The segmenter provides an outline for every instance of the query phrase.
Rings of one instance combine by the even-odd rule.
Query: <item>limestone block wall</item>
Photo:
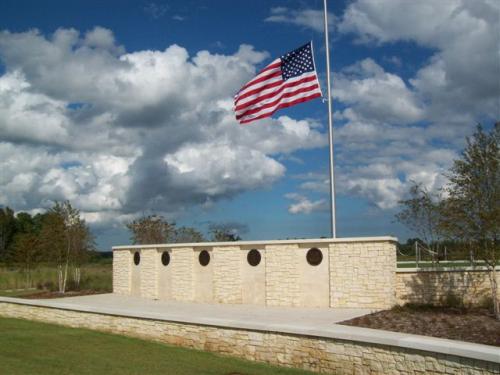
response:
[[[146,319],[59,309],[0,302],[0,316],[16,318],[22,318],[74,327],[80,327],[156,341],[169,344],[213,352],[282,366],[295,367],[320,373],[341,375],[362,374],[380,375],[393,374],[478,375],[487,375],[500,374],[500,364],[479,359],[402,347],[339,339],[243,329],[235,329],[193,324]]]
[[[315,266],[311,266],[307,260],[307,254],[309,250],[309,246],[300,246],[296,252],[298,261],[298,271],[299,275],[298,280],[299,301],[298,306],[325,307],[330,307],[330,273],[329,248],[327,244],[315,244],[313,247],[321,252],[323,259],[321,263]]]
[[[118,294],[125,295],[130,294],[130,284],[131,280],[130,276],[131,272],[131,257],[130,252],[126,251],[121,251],[113,254],[113,291]]]
[[[158,250],[154,249],[141,249],[141,254],[140,271],[141,275],[140,280],[140,292],[142,297],[154,299],[158,298]]]
[[[214,286],[214,301],[220,303],[242,303],[242,291],[240,265],[240,255],[241,249],[237,246],[229,246],[225,247],[216,247],[213,249],[214,261],[217,265],[214,269],[213,278]]]
[[[298,244],[289,244],[285,245],[270,245],[266,246],[266,304],[272,306],[299,306],[300,293],[298,278],[299,278],[298,267],[298,260],[296,254],[298,248]]]
[[[182,247],[178,248],[172,248],[170,265],[172,268],[172,299],[180,301],[190,301],[194,300],[194,278],[193,274],[194,256],[192,248]]]
[[[395,304],[396,239],[389,237],[366,238],[259,241],[162,245],[120,246],[114,248],[114,292],[121,294],[128,294],[155,299],[168,299],[209,303],[252,303],[276,306],[329,307],[387,308]],[[247,255],[252,248],[260,253],[260,264],[252,266],[247,262]],[[312,248],[321,255],[319,264],[311,264],[307,257]],[[210,262],[205,267],[199,264],[199,254],[205,250],[210,254]],[[168,265],[161,264],[161,256],[164,251],[169,251],[170,261]],[[141,257],[140,265],[133,264],[133,252],[139,252]],[[164,267],[169,267],[168,277],[164,277]]]
[[[466,270],[443,270],[439,271],[431,270],[402,269],[397,271],[395,284],[396,300],[398,304],[411,303],[444,304],[451,299],[462,299],[465,304],[480,304],[486,299],[491,298],[490,283],[487,271],[479,269],[474,270],[470,269]],[[496,272],[497,283],[500,285],[500,268]]]
[[[374,243],[358,242],[356,243],[336,243],[330,244],[330,278],[331,306],[342,307],[381,308],[391,308],[395,303],[394,287],[395,281],[396,259],[396,251],[393,243]]]

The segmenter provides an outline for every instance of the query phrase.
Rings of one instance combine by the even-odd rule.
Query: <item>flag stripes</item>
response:
[[[309,96],[304,96],[300,98],[290,101],[284,101],[278,106],[271,111],[263,113],[259,115],[251,116],[242,120],[240,120],[240,124],[244,124],[249,123],[253,121],[272,116],[277,110],[293,106],[293,105],[308,101],[322,96],[321,93],[315,93]]]
[[[252,105],[244,107],[245,111],[235,112],[237,113],[236,117],[238,120],[245,116],[246,116],[260,112],[266,109],[275,107],[279,105],[283,100],[288,98],[292,98],[301,94],[307,94],[303,96],[308,96],[309,92],[314,90],[318,88],[318,85],[314,83],[313,85],[308,86],[300,85],[300,88],[296,89],[295,87],[288,89],[286,87],[282,86],[279,91],[283,91],[279,95],[274,93],[270,94],[270,98],[267,100],[261,100],[261,98],[256,99],[259,105],[252,109]]]
[[[277,59],[264,68],[250,81],[242,87],[234,99],[234,107],[236,118],[241,124],[247,123],[270,116],[278,110],[287,107],[316,98],[321,96],[321,91],[314,66],[311,42],[304,46]]]
[[[281,81],[275,82],[269,85],[270,87],[262,88],[262,90],[259,90],[251,95],[240,97],[235,102],[236,105],[235,110],[238,113],[241,109],[246,107],[250,105],[257,104],[261,101],[264,105],[267,99],[271,98],[289,88],[295,88],[300,85],[304,86],[303,84],[313,84],[319,87],[316,82],[316,75],[311,75],[304,77],[298,80],[294,80],[290,79],[284,83]]]

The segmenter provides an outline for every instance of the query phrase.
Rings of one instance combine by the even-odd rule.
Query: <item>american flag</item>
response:
[[[305,45],[276,59],[263,69],[250,81],[242,87],[235,97],[234,102],[235,115],[240,124],[247,123],[270,116],[280,109],[292,106],[322,96],[315,68],[312,49],[312,41]]]

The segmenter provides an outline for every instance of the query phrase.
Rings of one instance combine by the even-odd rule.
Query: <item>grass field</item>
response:
[[[13,375],[24,374],[64,375],[93,374],[116,374],[125,375],[129,374],[210,375],[284,375],[313,374],[305,371],[275,367],[218,355],[206,352],[175,347],[147,341],[83,329],[69,328],[48,324],[16,319],[0,318],[0,373]]]
[[[85,264],[81,268],[81,273],[80,290],[93,290],[99,292],[110,292],[112,289],[112,267],[111,261],[106,262]],[[26,276],[24,272],[17,267],[0,266],[0,291],[22,289],[26,289]],[[56,267],[45,265],[41,265],[32,271],[32,287],[39,289],[56,290],[58,277]],[[69,291],[75,288],[73,280],[73,269],[70,268],[68,283]]]

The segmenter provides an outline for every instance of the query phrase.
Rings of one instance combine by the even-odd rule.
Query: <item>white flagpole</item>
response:
[[[329,137],[329,152],[330,184],[331,221],[331,230],[332,238],[336,238],[336,211],[335,188],[333,148],[333,126],[332,105],[331,94],[330,71],[329,41],[328,28],[328,21],[327,0],[324,0],[324,21],[325,37],[326,59],[327,83],[328,116],[328,121],[329,129],[328,133]]]

